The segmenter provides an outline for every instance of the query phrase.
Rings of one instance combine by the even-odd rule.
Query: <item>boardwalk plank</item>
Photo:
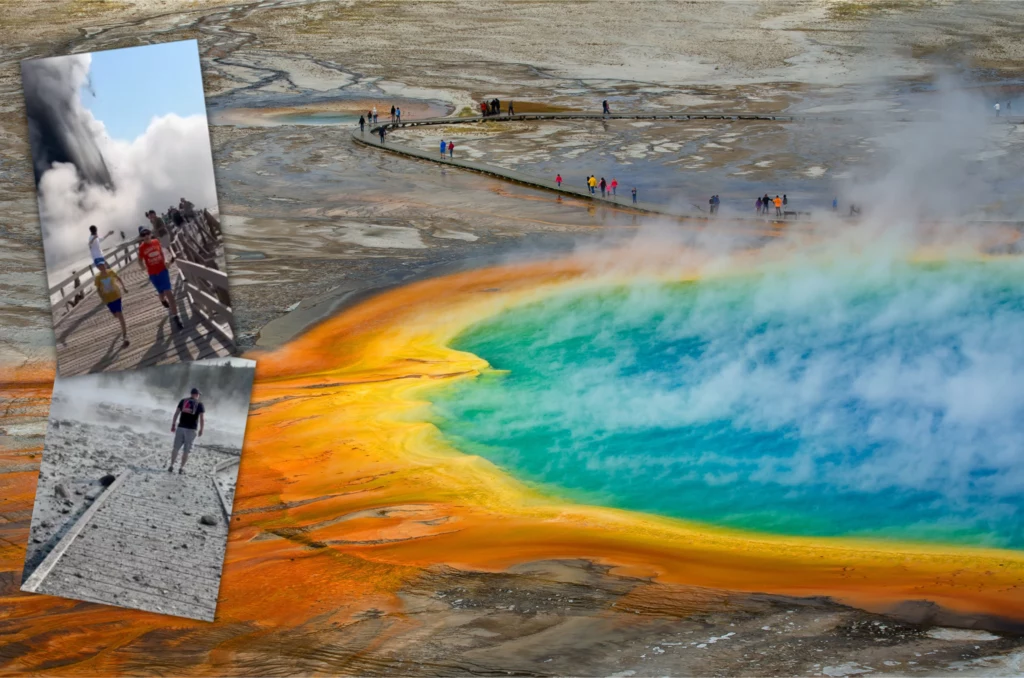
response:
[[[184,476],[151,468],[137,470],[106,499],[35,590],[43,593],[212,621],[214,616],[228,528],[222,519],[217,526],[201,526],[198,521],[202,514],[219,515],[219,498],[209,475]]]
[[[177,265],[172,263],[169,267],[179,314],[186,329],[176,329],[144,270],[133,264],[119,273],[127,289],[122,300],[123,312],[128,328],[129,347],[121,349],[122,339],[119,324],[96,294],[89,295],[69,313],[55,321],[59,374],[63,377],[102,371],[118,371],[236,354],[234,342],[220,330],[212,327],[191,307]]]

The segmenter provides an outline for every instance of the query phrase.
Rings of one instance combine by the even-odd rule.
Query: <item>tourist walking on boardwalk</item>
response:
[[[589,188],[591,194],[595,194],[596,192],[597,181],[594,175],[591,175],[588,181]]]
[[[633,187],[631,191],[632,197],[632,202],[633,204],[637,204],[637,191],[636,187]]]
[[[192,388],[189,397],[181,400],[176,409],[172,419],[171,432],[175,434],[172,447],[171,462],[168,468],[168,472],[173,472],[179,449],[182,450],[182,460],[178,472],[182,475],[196,437],[201,437],[205,426],[205,406],[200,400],[202,394],[198,388]]]
[[[603,100],[602,103],[602,114],[605,115],[609,115],[610,113],[610,108],[607,100]]]
[[[763,205],[764,213],[767,217],[772,203],[767,193],[763,197],[762,202],[763,200]]]
[[[838,202],[837,197],[834,197],[833,201],[832,202],[832,208],[833,212],[836,212],[838,208]]]
[[[997,102],[994,106],[995,114],[997,118],[1000,116],[1000,103]]]
[[[610,185],[611,187],[611,192],[613,196],[617,195],[617,188],[618,184],[617,180],[613,177],[613,178]]]
[[[123,340],[122,349],[129,346],[126,324],[122,311],[122,293],[127,291],[123,282],[115,272],[107,267],[106,262],[98,264],[99,271],[94,279],[97,292],[103,302],[107,305],[108,309],[120,323]]]
[[[448,143],[449,159],[453,159],[454,147],[455,145],[453,141],[449,141]]]
[[[481,102],[480,106],[481,110],[481,115],[482,117],[486,117],[488,115],[488,111],[486,102]]]
[[[138,255],[140,265],[147,273],[163,304],[167,308],[174,323],[179,330],[183,331],[184,327],[179,317],[175,299],[171,287],[170,275],[160,242],[152,237],[151,229],[141,225],[138,230],[143,241],[139,246]]]
[[[149,220],[152,227],[152,233],[161,244],[169,248],[170,244],[169,231],[164,221],[153,209],[144,214]],[[163,304],[165,308],[169,306],[164,300]]]
[[[187,220],[191,221],[195,221],[196,214],[195,216],[194,204],[182,197],[179,202],[179,209]]]
[[[775,216],[780,217],[782,216],[782,202],[781,198],[777,195],[774,199],[774,203],[776,212]]]
[[[365,120],[364,116],[361,115],[359,120],[359,124],[361,132],[361,133],[365,133]]]
[[[756,201],[756,214],[759,215],[762,213],[762,200],[760,196],[759,196]]]
[[[508,105],[508,116],[512,117],[515,113],[514,112],[514,106],[512,101],[510,101]]]
[[[173,223],[179,228],[183,226],[185,222],[184,216],[180,210],[172,206],[169,210],[168,213]]]
[[[604,177],[602,177],[599,183],[602,198],[606,197],[606,189],[607,185]]]
[[[385,142],[386,130],[385,126],[379,126],[378,131],[380,139],[380,143],[383,145]]]
[[[107,234],[102,237],[98,236],[98,231],[95,225],[89,226],[90,235],[88,241],[88,245],[94,265],[98,266],[105,263],[105,258],[100,246],[101,242],[115,233],[111,229]]]
[[[391,122],[395,122],[396,110],[396,106],[392,105],[390,110]]]
[[[555,179],[557,187],[560,188],[562,183],[562,178],[560,174],[557,174]]]
[[[447,146],[445,140],[441,140],[440,143],[440,151],[441,159],[444,159],[446,154]]]
[[[396,107],[395,118],[395,122],[400,123],[401,121],[401,112],[400,107]]]
[[[374,106],[372,110],[372,116],[373,122],[375,125],[378,121],[378,115],[376,107]]]
[[[783,194],[783,196],[782,203],[784,207],[787,206],[788,206],[788,198],[786,194]]]

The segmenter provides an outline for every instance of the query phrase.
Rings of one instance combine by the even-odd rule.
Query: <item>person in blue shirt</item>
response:
[[[440,154],[442,159],[444,159],[446,154],[447,146],[445,140],[441,140],[440,143]]]

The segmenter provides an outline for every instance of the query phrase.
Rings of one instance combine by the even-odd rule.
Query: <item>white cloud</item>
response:
[[[113,179],[114,189],[84,183],[73,165],[61,162],[43,174],[39,187],[39,202],[48,270],[52,270],[87,257],[88,226],[95,224],[102,234],[109,230],[124,231],[130,238],[137,234],[137,226],[147,223],[142,214],[151,208],[161,212],[184,196],[200,207],[216,207],[216,192],[206,116],[197,115],[184,118],[171,114],[153,119],[145,133],[130,142],[110,139],[97,121],[98,142]]]

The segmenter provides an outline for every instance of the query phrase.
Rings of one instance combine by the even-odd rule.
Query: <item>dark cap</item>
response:
[[[139,226],[138,231],[138,232],[140,236],[144,234],[145,233],[149,233],[151,232],[149,228],[145,226]]]
[[[192,388],[191,390],[191,394],[194,395],[202,395],[201,391],[197,388]]]

